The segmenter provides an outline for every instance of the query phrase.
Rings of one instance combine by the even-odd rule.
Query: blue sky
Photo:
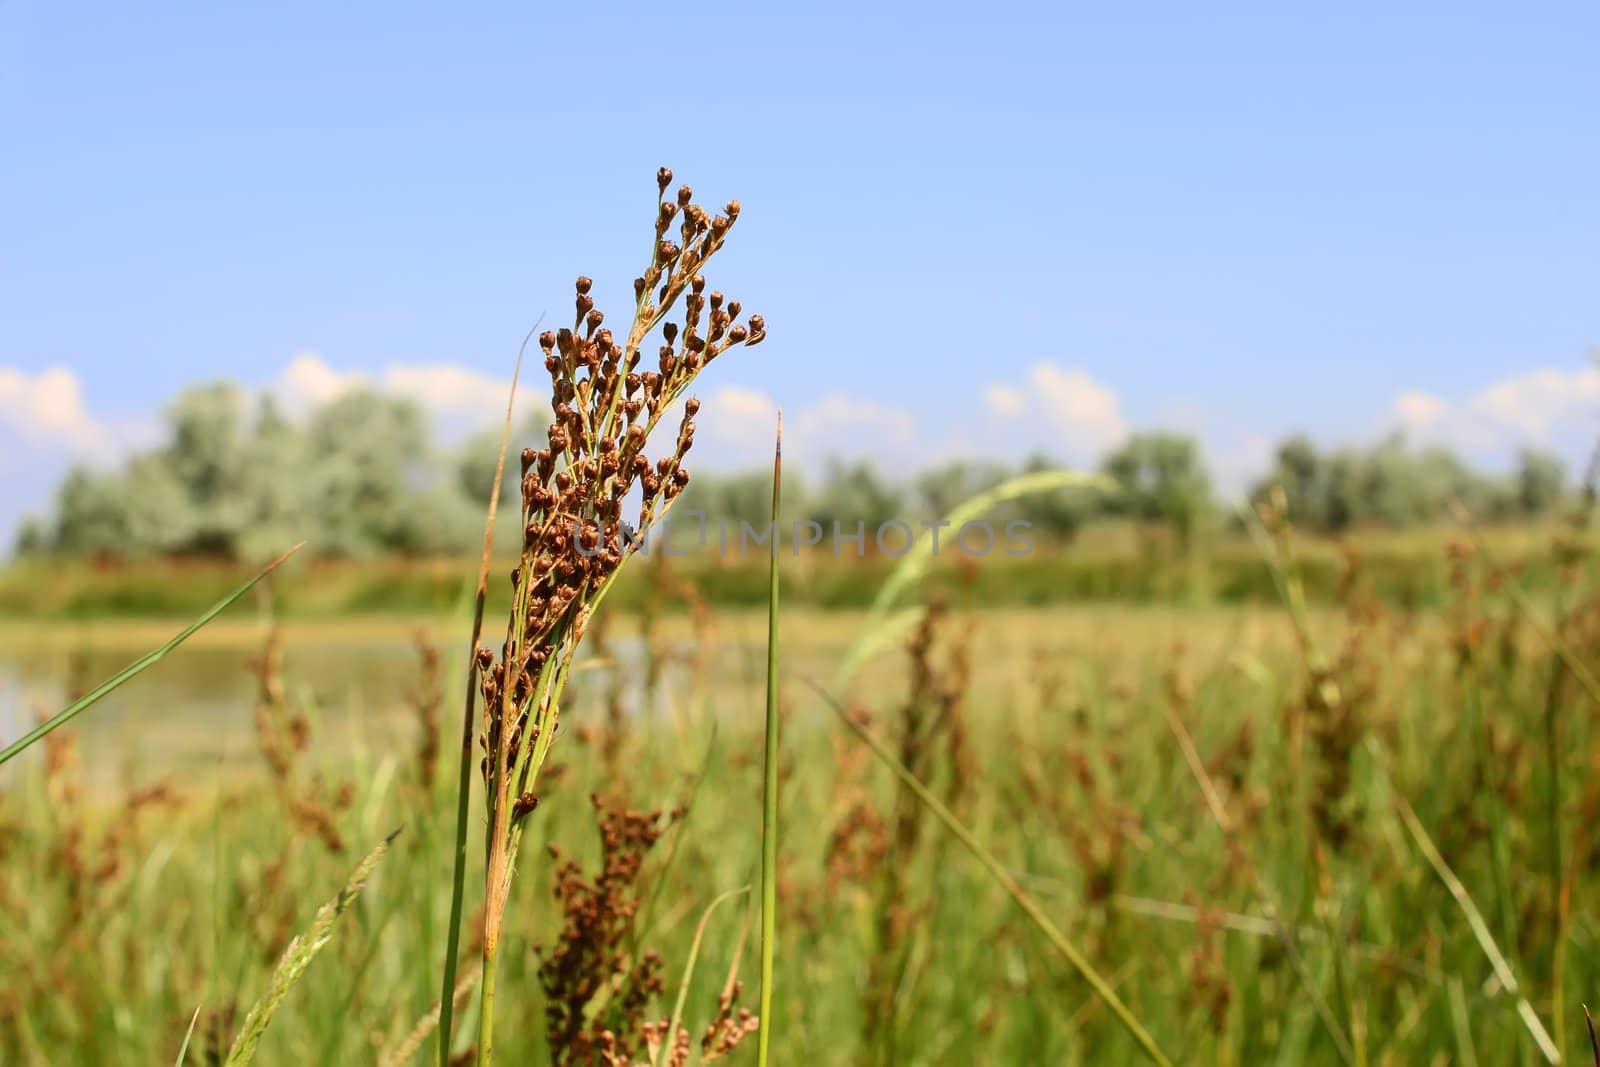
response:
[[[1550,443],[1576,457],[1594,434],[1600,379],[1587,354],[1600,340],[1600,121],[1599,10],[1592,5],[1359,7],[1292,17],[1280,6],[921,5],[863,13],[849,6],[475,6],[467,13],[426,5],[61,5],[0,0],[0,527],[47,499],[49,484],[75,455],[114,459],[182,386],[224,374],[258,388],[324,394],[361,378],[437,401],[447,423],[507,376],[518,339],[540,312],[567,315],[572,277],[586,272],[615,319],[647,249],[655,167],[666,162],[714,203],[736,195],[746,208],[713,281],[768,318],[770,341],[711,369],[703,424],[731,464],[780,402],[816,455],[868,450],[897,462],[1045,448],[1081,464],[1134,428],[1170,424],[1198,432],[1226,480],[1263,461],[1272,439],[1297,429],[1329,442],[1370,438],[1397,424],[1495,460],[1523,442]]]

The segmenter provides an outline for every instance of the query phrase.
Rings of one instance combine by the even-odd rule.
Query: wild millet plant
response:
[[[551,381],[552,420],[546,447],[521,452],[521,546],[519,562],[512,573],[513,603],[499,655],[484,647],[476,653],[484,711],[481,735],[488,829],[479,1061],[488,1064],[492,1055],[495,961],[523,823],[536,806],[538,777],[559,727],[561,699],[583,634],[625,560],[647,543],[648,530],[670,507],[690,479],[683,460],[692,446],[699,403],[693,397],[676,406],[700,371],[731,346],[757,344],[766,336],[760,315],[740,323],[741,305],[708,288],[702,269],[723,244],[740,211],[736,200],[714,216],[696,203],[688,185],[667,199],[672,173],[661,168],[650,265],[635,281],[635,315],[624,339],[615,337],[594,305],[589,277],[577,279],[573,327],[544,332],[539,339]],[[653,431],[668,418],[680,419],[671,452],[653,461],[644,451]],[[643,347],[659,325],[661,341],[653,367],[644,364]],[[637,534],[623,521],[635,498]],[[681,299],[681,323],[665,321]],[[675,222],[679,239],[668,236]]]
[[[553,893],[562,905],[564,920],[560,936],[550,948],[537,947],[541,961],[539,976],[545,996],[548,1037],[553,1061],[559,1067],[596,1063],[604,1052],[608,1058],[633,1056],[638,1050],[635,1041],[644,1025],[643,1013],[651,997],[663,991],[660,956],[652,951],[634,951],[635,921],[640,905],[639,887],[645,856],[682,812],[642,812],[619,809],[597,792],[591,795],[602,845],[600,869],[590,880],[576,861],[564,858],[557,846],[550,846],[551,857],[558,862]],[[594,1016],[591,1006],[604,999],[604,1011]]]

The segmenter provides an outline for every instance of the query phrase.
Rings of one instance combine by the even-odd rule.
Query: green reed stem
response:
[[[781,502],[781,411],[778,418],[774,463],[772,506],[773,541],[769,572],[767,669],[762,838],[760,996],[757,1067],[768,1065],[773,1021],[772,1014],[777,912],[776,879],[778,843],[778,776],[779,746],[778,681],[779,650],[778,627],[780,592],[778,539],[777,532]]]
[[[496,986],[497,963],[498,947],[485,949],[483,960],[483,974],[480,1007],[480,1030],[477,1062],[482,1067],[487,1067],[492,1061],[493,1047],[493,1022]]]
[[[489,566],[493,547],[494,525],[509,441],[516,387],[526,347],[542,320],[542,316],[527,333],[520,347],[509,393],[499,452],[488,505],[484,540],[475,595],[473,626],[467,654],[464,706],[458,776],[458,790],[451,904],[439,1015],[438,1040],[438,1067],[448,1067],[454,1012],[454,998],[464,893],[467,844],[470,822],[470,804],[475,707],[478,685],[476,654],[483,627]]]
[[[1429,865],[1455,901],[1501,986],[1514,1000],[1517,1014],[1540,1052],[1548,1062],[1554,1064],[1562,1062],[1560,1052],[1523,992],[1509,961],[1496,942],[1483,915],[1468,890],[1445,859],[1405,796],[1393,781],[1385,752],[1375,739],[1368,738],[1367,745],[1391,792],[1395,807],[1405,828]]]
[[[689,990],[697,964],[707,926],[714,911],[724,902],[749,891],[749,885],[722,893],[712,900],[701,916],[689,950],[673,1012],[661,1043],[651,1061],[652,1067],[657,1067],[661,1062],[661,1057],[674,1045],[683,1017]]]
[[[877,758],[893,771],[897,776],[977,860],[1088,984],[1103,1003],[1108,1007],[1150,1060],[1164,1067],[1171,1067],[1171,1062],[1159,1048],[1150,1034],[1085,956],[1048,917],[1043,910],[978,839],[939,799],[934,793],[897,759],[894,753],[862,724],[850,716],[832,696],[815,683],[809,683],[848,728],[867,744]]]
[[[164,644],[130,664],[106,681],[0,751],[1,766],[49,734],[67,723],[101,699],[153,666],[230,606],[296,552],[305,542],[301,542],[262,569],[259,573],[212,606],[192,623]]]

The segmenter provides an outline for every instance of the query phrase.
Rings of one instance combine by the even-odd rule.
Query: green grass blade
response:
[[[399,910],[398,895],[389,894],[383,916],[369,936],[369,946],[356,967],[345,975],[345,993],[338,1010],[338,1018],[349,1018],[356,1006],[355,1002],[363,980],[385,942],[384,934]],[[329,1026],[319,1056],[318,1063],[340,1063],[340,1043],[349,1035],[347,1029],[339,1026]]]
[[[901,763],[886,745],[855,719],[825,690],[811,682],[812,687],[848,728],[867,744],[877,758],[892,770],[896,775],[979,862],[1088,984],[1128,1032],[1152,1062],[1169,1067],[1171,1063],[1142,1024],[1078,948],[1059,930],[1035,901],[965,825],[909,770]]]
[[[685,815],[673,826],[673,837],[664,861],[656,872],[649,895],[639,913],[638,932],[635,939],[635,945],[647,942],[659,917],[658,909],[661,893],[675,864],[687,832],[687,823],[696,809],[696,800],[713,763],[718,739],[718,721],[712,719],[706,749],[697,773],[681,805]]]
[[[376,866],[400,831],[396,830],[368,854],[355,869],[347,883],[338,894],[319,909],[307,930],[293,939],[285,950],[265,992],[250,1009],[225,1061],[225,1067],[242,1067],[253,1060],[262,1034],[287,995],[302,976],[314,958],[331,939],[336,921],[357,897]]]
[[[437,1005],[424,1013],[398,1046],[392,1051],[377,1058],[379,1067],[403,1067],[410,1062],[437,1028],[441,1013]],[[451,998],[458,1003],[465,1001],[481,974],[475,963],[458,981]]]
[[[1385,755],[1377,743],[1369,739],[1368,746],[1384,776],[1389,782],[1395,805],[1402,822],[1423,856],[1460,908],[1474,937],[1490,964],[1501,986],[1514,1000],[1518,1016],[1548,1063],[1561,1063],[1559,1051],[1531,1004],[1525,997],[1509,962],[1493,937],[1486,920],[1467,889],[1442,855],[1406,798],[1394,784],[1389,775]]]
[[[219,615],[296,552],[302,545],[296,545],[268,565],[252,578],[215,604],[169,641],[130,664],[81,698],[73,702],[40,725],[0,751],[0,767],[50,733],[64,725],[104,697],[153,666]]]
[[[1591,700],[1600,703],[1600,682],[1582,659],[1550,624],[1544,621],[1516,575],[1503,566],[1489,548],[1465,509],[1457,501],[1455,508],[1457,520],[1467,532],[1476,550],[1513,600],[1528,625],[1574,676]]]
[[[767,1067],[773,1023],[772,1013],[777,911],[776,879],[778,840],[779,689],[778,684],[779,649],[778,630],[780,585],[778,544],[776,531],[781,501],[781,416],[779,412],[775,450],[772,505],[773,549],[769,569],[769,618],[763,794],[762,851],[761,889],[762,893],[758,1051],[758,1067]]]
[[[1478,1061],[1469,1026],[1469,1016],[1462,982],[1459,976],[1451,975],[1447,984],[1449,1013],[1461,1067],[1478,1067]]]
[[[174,1063],[175,1067],[183,1067],[202,1006],[197,1006],[177,1055]]]
[[[696,967],[706,928],[713,913],[724,902],[749,891],[749,885],[725,892],[714,898],[704,911],[696,929],[687,958],[672,1016],[660,1046],[652,1060],[652,1067],[659,1064],[661,1055],[674,1045],[677,1031],[681,1023],[689,989]]]
[[[841,691],[874,650],[882,647],[886,639],[876,631],[896,620],[884,618],[904,592],[915,585],[929,570],[936,555],[937,530],[929,529],[919,534],[880,588],[856,637],[847,651],[833,680],[833,691]],[[938,529],[959,530],[962,525],[980,518],[999,504],[1031,494],[1077,488],[1110,491],[1115,490],[1115,483],[1103,476],[1070,471],[1040,471],[1015,477],[975,495],[956,507],[944,517]]]
[[[1227,842],[1235,849],[1243,871],[1254,884],[1257,895],[1267,911],[1272,928],[1303,984],[1314,1011],[1344,1063],[1356,1063],[1356,1050],[1344,1032],[1321,990],[1321,983],[1297,946],[1296,937],[1282,920],[1276,897],[1239,839],[1221,797],[1186,727],[1174,708],[1169,705],[1167,712],[1168,724],[1178,743],[1184,759],[1201,792],[1212,818]],[[1321,931],[1325,934],[1332,932],[1324,926]]]

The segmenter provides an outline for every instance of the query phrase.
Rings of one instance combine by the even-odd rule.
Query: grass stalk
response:
[[[484,1067],[492,1062],[494,1010],[496,991],[498,944],[486,946],[483,955],[482,987],[480,998],[480,1027],[477,1063]]]
[[[937,530],[958,528],[985,515],[1000,504],[1034,494],[1079,489],[1112,492],[1116,483],[1103,476],[1063,470],[1034,472],[1017,476],[963,501],[929,529],[917,535],[894,569],[879,587],[866,616],[831,682],[833,690],[840,693],[870,657],[890,644],[921,617],[921,607],[893,612],[894,605],[929,572],[938,552]]]
[[[301,542],[270,563],[253,577],[208,609],[192,623],[164,644],[135,661],[0,751],[0,767],[55,730],[63,726],[103,698],[156,664],[253,588],[303,546]]]
[[[682,1021],[689,990],[697,964],[706,929],[712,914],[724,902],[749,891],[749,885],[733,890],[727,891],[714,898],[702,914],[690,946],[673,1011],[662,1042],[652,1060],[652,1067],[660,1064],[662,1055],[671,1047]]]
[[[1452,975],[1449,979],[1447,985],[1449,1013],[1457,1048],[1459,1061],[1462,1067],[1478,1067],[1478,1061],[1470,1031],[1469,1018],[1462,981],[1458,976]]]
[[[765,747],[763,782],[762,858],[761,885],[762,890],[758,1051],[758,1067],[765,1067],[769,1061],[771,1035],[773,1030],[772,1003],[776,949],[777,899],[776,892],[778,838],[779,688],[778,682],[779,648],[778,628],[780,593],[779,556],[777,531],[781,505],[781,459],[782,421],[779,412],[775,449],[771,516],[773,529],[769,575]]]
[[[846,726],[872,750],[875,756],[895,773],[898,777],[985,869],[1094,991],[1152,1062],[1169,1067],[1172,1061],[1163,1053],[1148,1031],[1086,957],[1049,918],[1034,900],[978,839],[939,799],[934,793],[902,764],[888,747],[861,723],[852,718],[828,692],[813,682],[811,686]]]
[[[197,1006],[179,1049],[174,1063],[175,1067],[183,1067],[187,1058],[189,1048],[201,1010],[201,1006]]]
[[[1453,517],[1468,535],[1476,551],[1509,594],[1521,616],[1556,657],[1546,690],[1543,709],[1544,746],[1547,772],[1545,815],[1548,835],[1547,860],[1554,938],[1552,961],[1552,1021],[1562,1059],[1566,1055],[1566,1019],[1564,995],[1567,929],[1567,899],[1561,843],[1562,837],[1560,802],[1562,781],[1559,704],[1563,674],[1575,678],[1591,700],[1600,705],[1600,683],[1582,659],[1573,653],[1562,634],[1569,620],[1565,586],[1557,585],[1554,625],[1543,622],[1516,577],[1508,572],[1486,545],[1467,508],[1459,500],[1452,503]],[[1594,500],[1592,483],[1586,487],[1585,507],[1576,520],[1586,526]]]
[[[404,1039],[392,1051],[378,1058],[379,1067],[403,1067],[408,1064],[427,1039],[437,1028],[441,1012],[435,1007],[424,1013]],[[452,999],[459,1003],[465,999],[478,979],[480,973],[474,968],[459,979],[453,992]]]
[[[320,951],[332,939],[335,923],[360,893],[366,882],[400,831],[395,830],[360,862],[341,891],[320,908],[307,930],[293,939],[286,948],[264,994],[250,1009],[225,1060],[225,1067],[243,1067],[253,1061],[261,1037],[280,1005]]]
[[[523,339],[514,369],[487,513],[484,538],[475,592],[473,625],[469,643],[459,763],[455,845],[450,916],[448,923],[438,1022],[438,1067],[448,1067],[454,1016],[457,962],[463,902],[472,774],[472,747],[478,685],[476,652],[482,632],[487,592],[488,574],[493,546],[495,521],[509,442],[516,388],[526,348],[542,321],[542,315]]]
[[[1186,763],[1201,791],[1209,812],[1226,839],[1238,846],[1237,854],[1244,859],[1245,872],[1252,882],[1273,929],[1306,989],[1314,1010],[1345,1063],[1355,1063],[1355,1050],[1339,1023],[1295,941],[1295,936],[1281,917],[1277,902],[1256,865],[1250,861],[1241,844],[1235,840],[1235,829],[1220,795],[1187,729],[1175,711],[1169,707],[1167,712],[1169,726],[1176,738]],[[1325,933],[1333,933],[1324,926]]]
[[[1553,1064],[1561,1062],[1560,1054],[1548,1032],[1525,996],[1510,964],[1496,942],[1483,915],[1469,892],[1442,855],[1404,795],[1390,781],[1395,806],[1405,827],[1423,856],[1460,908],[1474,937],[1488,960],[1499,983],[1515,1001],[1517,1013],[1546,1061]],[[1387,765],[1382,752],[1375,742],[1368,741],[1379,767],[1387,777]]]

